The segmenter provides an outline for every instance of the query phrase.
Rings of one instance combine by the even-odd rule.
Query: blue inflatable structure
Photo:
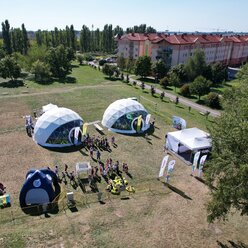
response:
[[[40,170],[31,170],[27,173],[26,178],[26,180],[20,192],[20,194],[19,199],[21,208],[24,208],[33,205],[40,205],[47,204],[51,203],[54,199],[56,195],[55,190],[56,185],[58,185],[57,178],[56,174],[52,171],[48,169],[42,169]]]

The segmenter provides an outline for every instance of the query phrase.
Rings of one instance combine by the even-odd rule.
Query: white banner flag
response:
[[[74,131],[74,144],[78,144],[79,141],[78,140],[80,129],[80,127],[76,127]]]
[[[195,153],[193,162],[193,166],[197,167],[199,158],[201,152],[199,151],[196,153]]]
[[[202,165],[203,166],[206,160],[207,156],[208,155],[203,155],[200,160],[200,165]]]
[[[169,156],[170,155],[166,155],[163,159],[161,165],[159,175],[159,177],[163,177],[164,171],[166,167]]]
[[[148,114],[146,117],[146,119],[145,124],[148,125],[150,121],[151,115],[152,114]]]
[[[171,160],[168,165],[167,173],[169,174],[170,172],[171,174],[174,168],[175,163],[176,161],[175,160]]]
[[[200,178],[202,175],[203,166],[206,160],[207,156],[208,155],[203,155],[200,160],[199,168],[198,175]]]

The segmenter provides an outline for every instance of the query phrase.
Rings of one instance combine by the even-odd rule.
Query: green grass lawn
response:
[[[89,85],[96,85],[102,83],[106,83],[105,75],[101,72],[92,68],[92,67],[84,65],[80,66],[74,63],[71,74],[67,78],[63,80],[58,81],[54,81],[46,84],[40,84],[29,80],[25,80],[12,83],[8,80],[0,78],[0,95],[9,94],[15,94],[36,92],[42,90],[48,90],[54,88],[62,88]]]
[[[224,225],[220,223],[216,224],[216,228],[223,231],[216,236],[206,221],[206,203],[209,197],[206,185],[189,176],[191,169],[178,159],[172,156],[177,162],[171,181],[178,193],[168,189],[157,177],[161,162],[165,154],[163,153],[164,137],[167,132],[173,130],[171,116],[176,115],[182,117],[187,121],[189,127],[198,127],[206,130],[207,126],[214,120],[210,117],[207,119],[194,110],[189,113],[188,108],[181,105],[176,105],[167,100],[161,101],[158,96],[152,97],[150,92],[119,81],[114,82],[105,80],[103,74],[89,67],[74,68],[78,86],[92,86],[94,87],[77,88],[70,84],[65,84],[69,92],[49,92],[58,86],[54,85],[47,87],[36,88],[30,84],[30,88],[40,92],[48,93],[40,95],[23,95],[19,97],[0,97],[0,154],[1,182],[3,179],[11,196],[12,205],[10,209],[0,209],[0,247],[145,247],[179,247],[183,244],[188,247],[215,247],[217,239],[240,239],[246,241],[247,237],[245,221],[242,223],[235,218],[231,216],[232,223]],[[69,166],[69,171],[75,170],[75,163],[81,161],[90,161],[92,166],[97,166],[96,162],[90,159],[86,150],[69,153],[59,153],[48,151],[38,146],[25,134],[24,121],[22,116],[41,106],[50,102],[73,110],[79,113],[86,122],[101,120],[105,109],[115,100],[128,97],[137,97],[155,120],[155,132],[147,137],[141,136],[129,136],[112,133],[104,128],[104,132],[107,137],[115,136],[118,147],[113,149],[111,153],[102,151],[102,162],[111,157],[114,161],[127,162],[133,178],[126,177],[131,185],[135,187],[136,193],[130,196],[125,192],[126,200],[121,200],[120,196],[109,195],[105,190],[106,183],[103,179],[98,185],[100,194],[90,192],[83,194],[80,188],[65,187],[67,191],[74,191],[78,212],[74,212],[61,208],[57,215],[51,215],[49,219],[42,216],[35,217],[23,214],[19,206],[19,191],[23,184],[27,170],[47,166],[53,167],[58,164],[61,172],[66,162]],[[89,126],[88,131],[91,136],[100,135],[93,126]],[[99,197],[106,203],[101,205],[98,201]],[[193,199],[184,199],[184,193]],[[92,78],[87,78],[86,73],[90,73]],[[175,232],[169,233],[171,226]]]

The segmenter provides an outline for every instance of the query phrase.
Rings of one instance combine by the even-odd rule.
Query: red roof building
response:
[[[225,36],[213,34],[177,34],[171,35],[151,33],[153,34],[130,33],[122,36],[118,41],[118,55],[127,58],[138,59],[138,57],[146,55],[151,57],[152,61],[156,61],[158,59],[163,59],[169,67],[182,63],[184,64],[193,53],[195,49],[202,49],[205,54],[205,59],[208,64],[218,62],[229,65],[233,65],[240,64],[247,61],[248,57],[248,35],[240,36],[241,35],[230,36]]]

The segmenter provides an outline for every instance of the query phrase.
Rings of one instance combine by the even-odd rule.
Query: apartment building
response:
[[[239,65],[248,60],[248,35],[240,36],[241,35],[230,36],[226,36],[211,34],[176,34],[172,35],[158,34],[149,34],[132,33],[124,35],[118,39],[118,56],[122,56],[125,58],[131,58],[135,60],[144,55],[150,56],[153,62],[159,59],[163,59],[168,66],[173,66],[179,64],[184,64],[193,53],[194,53],[195,49],[201,49],[204,51],[207,64],[218,62],[228,65]]]

